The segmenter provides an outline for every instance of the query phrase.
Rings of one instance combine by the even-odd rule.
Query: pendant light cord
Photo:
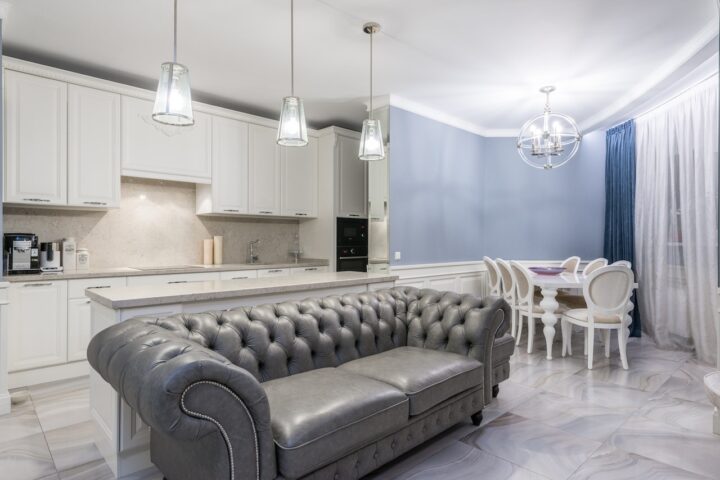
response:
[[[290,40],[291,60],[290,64],[291,72],[291,96],[295,97],[294,96],[294,0],[291,0],[291,6],[290,11],[291,17]]]
[[[370,88],[369,111],[369,119],[373,119],[373,40],[374,32],[371,32],[370,35]]]
[[[177,0],[174,0],[174,14],[173,37],[173,63],[177,63]]]

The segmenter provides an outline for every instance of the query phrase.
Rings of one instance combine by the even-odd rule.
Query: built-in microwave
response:
[[[367,219],[349,218],[337,218],[337,246],[367,246],[368,238],[368,223]]]

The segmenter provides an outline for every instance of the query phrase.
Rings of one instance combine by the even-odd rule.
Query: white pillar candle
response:
[[[223,236],[213,236],[214,263],[216,265],[221,265],[223,262]]]
[[[213,265],[213,239],[203,239],[203,265]]]

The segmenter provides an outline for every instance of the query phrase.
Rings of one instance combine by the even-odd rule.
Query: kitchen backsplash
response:
[[[4,207],[3,229],[5,233],[36,233],[41,241],[53,241],[68,237],[74,237],[79,248],[88,248],[91,255],[91,267],[96,268],[130,266],[147,266],[197,264],[202,262],[202,240],[219,234],[224,237],[224,263],[245,263],[247,259],[247,245],[250,240],[261,239],[258,250],[261,264],[288,261],[288,252],[298,232],[298,222],[294,221],[197,216],[195,212],[195,184],[123,178],[121,208],[102,212],[90,211],[52,210],[18,207]]]

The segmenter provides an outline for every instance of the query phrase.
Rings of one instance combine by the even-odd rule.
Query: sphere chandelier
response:
[[[530,166],[540,169],[552,169],[563,165],[573,158],[577,152],[581,141],[581,135],[574,119],[569,116],[551,111],[549,98],[551,93],[556,90],[554,86],[541,87],[540,92],[546,94],[546,102],[544,112],[526,122],[521,129],[517,142],[517,147],[520,157]]]

